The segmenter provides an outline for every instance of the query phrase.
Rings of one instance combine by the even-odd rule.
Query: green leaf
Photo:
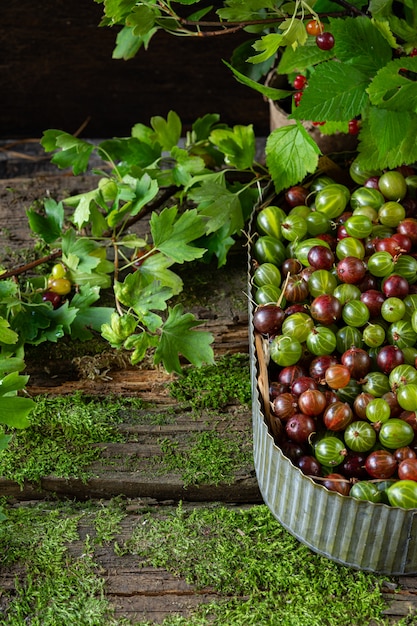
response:
[[[299,73],[304,71],[311,66],[321,63],[334,57],[334,50],[324,51],[317,47],[314,36],[307,39],[304,45],[293,48],[289,46],[284,49],[279,61],[277,68],[277,74],[284,75],[295,72]]]
[[[144,331],[138,335],[134,335],[128,338],[125,342],[123,347],[127,350],[133,350],[131,357],[131,363],[134,365],[140,362],[145,358],[147,351],[151,348],[155,348],[158,344],[159,338]]]
[[[412,164],[417,161],[417,143],[415,139],[417,132],[417,114],[405,111],[400,115],[395,111],[388,110],[371,107],[368,118],[363,121],[358,145],[359,154],[357,158],[360,165],[369,169],[382,169],[386,168],[393,169],[403,164]]]
[[[178,115],[173,111],[169,111],[168,115],[166,120],[160,116],[155,116],[151,118],[151,125],[155,132],[155,138],[164,150],[170,150],[173,146],[177,145],[181,137],[182,129],[182,124]]]
[[[232,71],[236,79],[241,83],[251,88],[260,93],[265,97],[272,100],[278,100],[284,98],[292,93],[290,90],[278,89],[261,84],[254,80],[246,76],[235,68],[230,64],[225,61],[223,61],[228,68]]]
[[[157,28],[152,29],[145,37],[141,37],[135,34],[133,27],[125,26],[117,33],[116,41],[116,45],[113,51],[112,56],[113,59],[119,59],[128,60],[134,58],[142,46],[147,48],[152,37],[157,32]]]
[[[0,317],[0,343],[7,344],[14,344],[18,342],[19,336],[15,331],[11,329],[8,321],[2,317]]]
[[[146,285],[150,284],[156,280],[162,285],[170,288],[172,295],[177,295],[183,290],[183,280],[175,273],[168,269],[174,263],[173,259],[161,253],[157,253],[150,256],[142,263],[135,273],[140,279],[140,284],[141,288]]]
[[[398,111],[412,111],[417,112],[417,84],[416,80],[417,70],[417,57],[409,58],[405,57],[393,60],[380,70],[370,84],[367,90],[372,104],[380,107],[386,109]],[[409,73],[403,70],[409,70]]]
[[[129,314],[120,315],[116,312],[113,312],[110,318],[109,322],[103,324],[101,328],[101,333],[104,339],[108,341],[112,347],[119,348],[124,344],[122,343],[135,332],[137,325],[137,320],[133,315]]]
[[[158,7],[154,5],[152,8],[143,4],[133,8],[131,13],[126,19],[126,25],[133,28],[133,35],[142,37],[146,36],[150,30],[154,27],[156,17],[160,15]]]
[[[186,186],[191,180],[193,175],[200,173],[205,170],[205,165],[204,161],[201,157],[190,155],[187,151],[176,146],[174,146],[171,151],[171,157],[177,162],[172,169],[173,178],[176,185],[181,186]]]
[[[145,285],[141,284],[141,276],[136,272],[128,274],[123,282],[116,282],[114,288],[116,297],[121,303],[130,308],[137,314],[141,322],[143,323],[153,332],[162,325],[162,320],[160,316],[152,312],[156,310],[162,311],[166,309],[167,305],[167,300],[173,295],[171,289],[165,286],[161,286],[158,281],[154,281]]]
[[[91,210],[92,206],[98,197],[99,197],[100,191],[96,189],[80,195],[77,206],[73,214],[72,218],[72,222],[80,229],[90,221],[91,214]],[[70,198],[71,205],[75,198]],[[67,200],[65,204],[70,204]]]
[[[230,129],[214,129],[210,135],[210,141],[220,149],[226,156],[226,162],[231,165],[239,169],[243,169],[252,168],[255,155],[256,147],[254,130],[252,125],[245,126],[241,125],[237,125]]]
[[[16,372],[12,372],[0,380],[0,396],[9,395],[18,391],[23,390],[27,383],[28,383],[29,377],[28,375],[24,376],[20,375]]]
[[[32,399],[23,397],[13,396],[8,397],[2,396],[0,399],[0,422],[10,427],[21,429],[28,427],[30,424],[28,417],[34,408],[36,403]]]
[[[118,138],[102,141],[98,147],[98,153],[104,160],[116,163],[123,163],[138,166],[142,168],[148,167],[160,158],[161,154],[161,147],[153,142],[149,136],[138,137],[133,136],[128,138]],[[136,131],[139,135],[139,129],[140,125],[136,125],[132,130],[132,136]],[[152,129],[147,129],[150,133]]]
[[[80,272],[91,272],[100,264],[100,258],[93,254],[99,246],[96,242],[86,237],[78,237],[73,229],[68,229],[62,238],[62,260],[69,270],[75,273]]]
[[[301,182],[308,173],[313,173],[317,168],[320,151],[317,145],[301,124],[298,121],[295,125],[291,125],[279,128],[275,130],[269,135],[266,145],[266,163],[269,170],[277,193],[290,186]]]
[[[253,48],[260,53],[247,59],[250,62],[255,63],[264,62],[276,54],[280,46],[290,46],[295,48],[299,45],[303,45],[307,40],[307,35],[305,27],[302,20],[290,18],[281,22],[280,27],[281,33],[270,33],[262,37],[253,44]]]
[[[5,450],[8,446],[10,442],[13,437],[13,435],[9,435],[1,434],[0,437],[0,451]],[[7,518],[1,513],[2,509],[0,507],[0,521],[1,521]]]
[[[155,353],[155,364],[162,363],[168,373],[174,372],[181,374],[182,370],[179,357],[180,354],[188,361],[195,366],[200,367],[205,363],[210,364],[214,364],[214,354],[210,344],[213,342],[213,337],[210,332],[205,331],[195,330],[195,327],[201,324],[191,313],[184,313],[183,307],[178,304],[172,309],[169,309],[168,317],[162,328],[162,332],[159,344]]]
[[[55,202],[53,199],[49,198],[44,200],[44,207],[45,215],[41,215],[33,208],[28,209],[26,213],[28,217],[29,225],[32,231],[41,236],[46,243],[51,244],[61,237],[64,220],[64,211],[62,202]]]
[[[281,45],[285,45],[285,38],[283,34],[273,33],[269,33],[258,40],[253,44],[253,48],[260,53],[254,56],[248,57],[248,62],[256,63],[263,62],[269,59],[270,57],[275,56],[278,50]]]
[[[71,325],[71,338],[83,341],[87,340],[93,337],[91,330],[100,332],[103,324],[110,322],[111,316],[114,312],[114,308],[99,306],[93,307],[92,305],[100,299],[100,288],[96,286],[82,285],[71,300],[71,306],[76,308],[78,312],[74,320]]]
[[[193,189],[188,194],[191,199],[198,204],[198,210],[201,216],[207,218],[205,229],[206,234],[213,233],[226,226],[229,235],[240,231],[243,227],[244,223],[241,204],[238,195],[226,188],[224,182],[219,184],[210,180]]]
[[[42,332],[51,325],[51,321],[47,314],[51,309],[51,305],[43,304],[32,304],[26,303],[20,310],[11,321],[12,328],[18,333],[22,343],[36,343],[42,336]]]
[[[94,149],[94,145],[73,136],[60,130],[52,129],[45,131],[41,140],[41,144],[47,152],[59,149],[62,151],[57,153],[51,158],[52,162],[62,169],[71,167],[75,176],[86,171],[91,154]]]
[[[209,236],[204,238],[203,241],[204,247],[208,250],[206,255],[209,259],[214,254],[218,260],[217,267],[219,268],[225,265],[227,261],[227,256],[230,249],[236,242],[229,234],[230,227],[227,224]]]
[[[335,38],[335,44],[333,52],[339,61],[353,66],[360,72],[366,75],[370,78],[372,76],[392,58],[392,50],[390,45],[377,27],[369,18],[358,16],[354,18],[338,18],[334,19],[330,18],[330,29]]]
[[[24,359],[17,357],[8,357],[4,358],[0,357],[0,375],[8,374],[12,372],[20,372],[24,370],[26,366]]]
[[[291,117],[300,120],[329,121],[348,121],[361,114],[368,101],[366,90],[369,80],[367,76],[349,64],[330,61],[318,65],[309,80],[309,87],[304,92],[299,105],[293,112]]]
[[[195,141],[200,141],[204,140],[208,138],[212,130],[214,125],[218,124],[220,117],[218,114],[207,114],[202,117],[197,119],[192,125],[192,129],[195,137]]]
[[[100,0],[104,2],[104,11],[105,15],[108,19],[111,24],[123,23],[126,18],[130,13],[133,9],[136,4],[136,0]]]
[[[178,209],[175,205],[162,210],[160,214],[153,212],[151,216],[150,226],[155,248],[176,262],[181,263],[203,257],[204,250],[188,244],[203,235],[205,231],[205,221],[198,213],[196,209],[189,209],[177,218]]]
[[[159,190],[159,187],[157,181],[152,179],[148,174],[144,174],[141,178],[125,177],[124,180],[130,184],[133,195],[132,199],[120,207],[111,211],[107,217],[107,223],[111,229],[121,222],[124,217],[128,214],[132,216],[137,215],[142,208],[148,204],[151,200],[155,198]]]

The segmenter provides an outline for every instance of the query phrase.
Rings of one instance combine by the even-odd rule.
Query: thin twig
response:
[[[46,256],[16,268],[12,270],[9,270],[1,274],[0,275],[0,280],[7,279],[27,272],[40,265],[51,261],[61,256],[63,252],[60,250],[55,250]]]

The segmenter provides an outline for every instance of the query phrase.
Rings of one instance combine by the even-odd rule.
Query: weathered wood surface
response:
[[[252,506],[262,502],[252,465],[228,485],[184,486],[179,477],[163,475],[158,480],[142,470],[147,459],[161,455],[160,437],[175,437],[181,447],[184,443],[183,436],[212,427],[202,420],[193,422],[188,412],[169,396],[168,385],[172,378],[159,369],[122,368],[102,369],[99,362],[93,378],[82,378],[78,365],[64,360],[60,363],[52,362],[45,351],[41,367],[38,359],[27,364],[31,376],[29,393],[67,394],[83,389],[90,394],[109,394],[137,395],[153,405],[155,411],[178,409],[174,424],[159,426],[124,425],[120,427],[133,436],[124,444],[103,444],[101,460],[95,466],[97,477],[88,481],[60,480],[55,477],[45,477],[39,486],[26,484],[22,490],[10,481],[0,481],[0,493],[14,497],[18,507],[25,500],[34,500],[55,494],[62,497],[93,498],[105,499],[114,495],[124,494],[133,500],[130,512],[122,524],[121,538],[129,537],[140,518],[138,510],[142,501],[155,505],[155,511],[180,500],[188,501],[190,506],[203,506],[207,502],[222,501],[229,506]],[[95,555],[106,584],[105,589],[118,619],[151,620],[156,624],[174,613],[187,616],[192,608],[217,596],[212,589],[197,589],[163,570],[144,567],[133,557],[116,555],[111,544],[97,549]],[[218,281],[214,281],[209,290],[205,284],[196,299],[195,311],[201,319],[208,318],[205,326],[215,334],[215,350],[217,354],[245,352],[248,348],[245,263],[243,258]],[[25,210],[37,199],[50,195],[56,199],[90,187],[91,180],[45,172],[30,178],[19,177],[0,181],[0,250],[4,256],[31,245],[31,238],[25,226]],[[405,616],[417,614],[417,577],[401,577],[386,584],[383,594],[387,601],[386,615],[392,625]],[[250,444],[251,412],[231,405],[225,415],[219,417],[215,427],[220,431],[233,419],[234,428],[247,433]],[[12,591],[23,571],[9,570],[0,574],[0,587]],[[80,540],[67,547],[77,557],[83,549],[82,538],[88,533],[94,537],[94,529],[80,527]],[[223,306],[217,309],[216,302],[221,301]],[[119,465],[112,464],[117,458]]]

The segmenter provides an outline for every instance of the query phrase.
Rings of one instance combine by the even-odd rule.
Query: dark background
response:
[[[160,32],[152,40],[148,51],[141,50],[136,58],[128,61],[111,59],[118,29],[98,27],[102,14],[102,5],[90,0],[13,0],[2,3],[0,29],[0,82],[1,86],[0,139],[38,138],[51,127],[74,133],[89,120],[81,136],[93,138],[130,135],[131,126],[138,122],[148,124],[151,116],[158,115],[166,116],[170,108],[179,114],[186,128],[198,117],[207,113],[219,113],[222,121],[231,125],[253,123],[257,136],[266,136],[269,130],[268,107],[261,95],[238,83],[221,59],[230,60],[233,49],[248,36],[244,35],[196,39],[170,36]]]

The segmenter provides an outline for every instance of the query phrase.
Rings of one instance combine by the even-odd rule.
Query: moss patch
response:
[[[184,376],[170,384],[170,394],[179,401],[188,403],[194,409],[213,409],[218,410],[230,403],[250,404],[251,398],[251,391],[249,359],[248,354],[235,354],[222,357],[214,365],[206,366],[199,369],[192,367],[184,369]]]
[[[0,475],[4,477],[22,484],[26,481],[38,482],[44,476],[53,475],[66,478],[73,477],[85,480],[91,475],[87,467],[100,456],[100,450],[93,444],[103,442],[123,442],[123,436],[117,431],[117,425],[123,421],[124,411],[143,405],[138,399],[114,398],[108,397],[102,400],[77,393],[70,396],[39,396],[35,398],[36,406],[30,416],[31,426],[23,430],[15,430],[9,447],[0,453]]]
[[[240,510],[216,506],[184,510],[181,505],[164,519],[156,519],[149,513],[136,528],[132,536],[120,549],[137,555],[143,565],[149,564],[166,569],[200,588],[212,587],[221,595],[220,601],[201,606],[193,615],[187,618],[168,618],[163,625],[176,624],[186,626],[224,625],[243,626],[266,624],[273,626],[367,626],[373,619],[379,624],[385,623],[381,616],[385,604],[380,590],[384,578],[343,567],[313,553],[287,533],[273,518],[266,506],[262,505]]]
[[[40,504],[34,507],[22,507],[9,510],[7,520],[0,525],[0,547],[2,572],[10,571],[15,572],[15,593],[9,593],[3,590],[1,601],[3,611],[0,624],[6,626],[22,626],[28,623],[45,626],[66,626],[71,623],[80,626],[116,624],[108,615],[109,605],[104,595],[105,580],[99,576],[89,537],[85,540],[82,558],[72,557],[68,550],[68,544],[79,540],[78,525],[83,514],[75,509],[70,513],[66,509],[65,514],[53,505]]]
[[[161,468],[165,472],[174,472],[179,473],[185,487],[189,485],[210,484],[208,485],[232,484],[236,477],[236,472],[243,469],[249,472],[253,467],[253,454],[251,432],[233,432],[220,434],[214,431],[206,431],[201,433],[193,433],[189,436],[187,450],[179,450],[178,444],[169,440],[162,440],[161,445],[163,453]]]
[[[7,520],[0,525],[0,563],[2,575],[15,578],[15,589],[3,588],[0,600],[0,626],[23,626],[29,623],[38,626],[122,626],[155,626],[151,621],[116,620],[105,592],[105,579],[99,566],[104,546],[120,558],[137,558],[137,567],[161,567],[200,589],[209,587],[217,593],[216,600],[200,606],[186,617],[172,614],[163,621],[163,626],[261,626],[375,626],[390,623],[383,616],[385,602],[381,592],[383,583],[392,579],[343,567],[313,553],[295,539],[279,525],[265,505],[237,508],[218,505],[163,507],[116,498],[107,502],[61,503],[46,502],[7,508]],[[127,524],[132,529],[127,537],[121,525],[133,503],[135,518]],[[396,626],[415,624],[415,619],[411,616],[396,622]]]

